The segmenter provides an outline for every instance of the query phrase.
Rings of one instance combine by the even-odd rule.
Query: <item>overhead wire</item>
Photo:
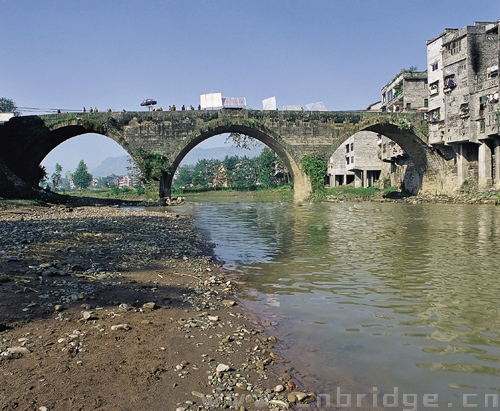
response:
[[[65,112],[82,112],[83,110],[68,109],[56,108],[57,109],[51,108],[43,108],[23,107],[17,107],[15,108],[19,111],[27,112],[25,111],[36,112],[52,112],[57,113],[58,111]]]

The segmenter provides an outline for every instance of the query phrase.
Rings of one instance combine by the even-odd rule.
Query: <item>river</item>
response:
[[[500,288],[497,250],[500,246],[500,207],[480,205],[409,204],[395,203],[325,203],[301,205],[285,202],[200,202],[187,204],[184,210],[194,216],[197,225],[208,232],[216,247],[215,252],[225,263],[225,268],[247,288],[244,305],[259,318],[280,341],[278,349],[296,370],[300,384],[321,393],[322,407],[329,403],[352,409],[383,409],[392,406],[400,410],[433,409],[469,409],[472,404],[479,409],[498,408],[500,385]]]

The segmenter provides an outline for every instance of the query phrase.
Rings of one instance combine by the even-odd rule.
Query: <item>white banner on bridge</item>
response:
[[[222,93],[208,93],[206,94],[201,94],[200,97],[200,105],[202,109],[222,107],[223,106],[222,101]]]
[[[294,110],[298,110],[300,111],[304,109],[299,105],[285,105],[284,107],[283,105],[283,110],[294,111]]]
[[[314,103],[306,104],[306,106],[307,110],[312,111],[327,111],[323,103],[324,102],[318,102]]]
[[[263,110],[276,110],[277,106],[276,105],[276,97],[272,96],[274,97],[272,97],[262,100],[263,108]]]
[[[246,98],[242,97],[222,97],[222,106],[225,108],[245,108],[246,106]]]

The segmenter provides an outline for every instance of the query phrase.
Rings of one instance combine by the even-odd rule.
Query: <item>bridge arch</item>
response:
[[[290,173],[294,184],[294,199],[299,202],[306,200],[311,192],[311,186],[308,176],[301,170],[300,166],[291,154],[285,144],[280,138],[264,128],[255,128],[248,125],[228,123],[224,125],[217,125],[213,127],[208,127],[208,130],[193,136],[185,141],[183,146],[173,153],[173,160],[171,164],[171,173],[164,176],[164,180],[160,183],[163,187],[163,192],[165,196],[170,196],[170,192],[175,172],[186,155],[195,147],[204,141],[217,135],[236,133],[245,135],[253,138],[261,142],[273,150],[283,161]]]
[[[346,129],[339,139],[333,144],[329,151],[332,154],[339,147],[350,137],[361,131],[368,131],[385,136],[400,146],[403,151],[407,154],[413,163],[415,171],[418,177],[418,187],[411,194],[417,194],[423,192],[428,192],[433,194],[445,191],[446,171],[446,163],[442,156],[435,150],[427,144],[427,139],[426,135],[415,128],[413,123],[407,121],[403,118],[398,116],[389,117],[372,117],[365,121],[361,121],[354,129]]]
[[[54,124],[49,124],[45,138],[33,142],[27,148],[24,154],[29,160],[24,162],[24,170],[18,173],[26,173],[27,177],[32,179],[32,186],[38,186],[38,174],[39,166],[48,154],[65,142],[75,137],[83,136],[87,134],[96,134],[114,141],[119,145],[131,156],[132,149],[125,139],[111,127],[107,127],[97,122],[90,122],[79,118],[68,121],[58,122]]]

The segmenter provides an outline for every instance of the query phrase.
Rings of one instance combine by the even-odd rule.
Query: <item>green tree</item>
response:
[[[275,155],[274,151],[267,147],[262,150],[261,154],[257,157],[256,161],[257,171],[257,179],[258,183],[265,187],[275,187],[277,183],[275,176],[276,155]]]
[[[84,160],[81,160],[78,165],[73,175],[73,182],[77,188],[82,189],[88,188],[91,182],[93,177],[88,171],[87,165],[85,164]]]
[[[138,148],[134,155],[135,166],[139,168],[141,181],[147,184],[152,181],[160,181],[162,174],[170,172],[170,165],[167,158],[159,153],[147,151],[142,148]]]
[[[326,190],[325,189],[325,177],[327,169],[327,164],[322,160],[314,157],[310,155],[306,155],[302,160],[301,164],[301,168],[309,177],[311,185],[312,191],[312,199],[316,199],[320,200],[324,198]]]
[[[212,159],[200,159],[195,166],[193,172],[192,177],[192,181],[193,185],[200,186],[206,188],[211,187],[214,179],[217,174],[219,167],[222,163],[218,160]]]
[[[13,100],[5,98],[0,98],[0,112],[12,112],[17,113],[17,109],[16,105]]]
[[[256,185],[257,180],[256,176],[256,172],[255,161],[246,157],[241,158],[239,162],[235,167],[228,175],[228,185],[232,188],[242,190],[254,189]]]
[[[67,171],[65,174],[65,178],[62,183],[63,189],[65,189],[70,190],[73,186],[73,174],[71,171]]]
[[[179,167],[177,176],[175,180],[174,181],[174,185],[177,187],[184,187],[189,185],[192,184],[193,172],[194,171],[192,166],[188,165],[184,165],[184,166]]]
[[[235,169],[240,160],[239,156],[227,156],[227,154],[225,158],[222,162],[228,172],[229,172]]]
[[[254,138],[253,137],[238,133],[231,133],[226,138],[226,143],[230,143],[230,142],[234,143],[237,147],[245,149],[250,150],[254,147],[258,146],[259,142],[259,141]]]
[[[55,172],[51,175],[52,185],[54,190],[58,190],[61,188],[62,178],[62,170],[63,170],[62,166],[58,163],[56,163],[55,168]]]

